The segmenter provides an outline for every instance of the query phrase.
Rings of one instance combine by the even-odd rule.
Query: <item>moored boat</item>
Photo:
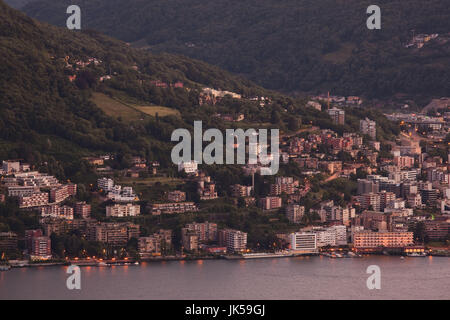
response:
[[[242,254],[242,257],[245,259],[249,259],[268,258],[272,258],[289,257],[293,255],[292,253],[286,252],[278,252],[274,253],[250,253]]]
[[[414,252],[412,253],[407,253],[407,256],[410,257],[425,257],[428,255],[424,252]]]
[[[11,266],[9,265],[0,265],[0,271],[7,271],[11,269]]]

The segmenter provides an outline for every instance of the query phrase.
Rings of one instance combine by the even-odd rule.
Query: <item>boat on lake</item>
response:
[[[407,256],[410,257],[425,257],[428,255],[424,252],[414,252],[412,253],[407,253]]]
[[[0,265],[0,271],[7,271],[11,269],[11,266],[9,265]]]

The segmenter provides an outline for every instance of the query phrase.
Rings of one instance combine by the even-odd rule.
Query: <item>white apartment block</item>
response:
[[[111,206],[107,206],[106,209],[106,216],[109,217],[121,217],[132,216],[136,216],[140,215],[140,206],[129,203],[127,204],[116,204]]]
[[[60,184],[57,178],[53,176],[40,173],[36,171],[30,171],[28,172],[14,173],[14,178],[17,184],[25,186],[50,187],[60,186]]]
[[[108,191],[107,198],[109,199],[118,202],[127,202],[138,201],[138,198],[131,187],[123,187],[123,188],[119,185],[115,185],[109,193]]]
[[[336,244],[339,245],[347,245],[347,227],[342,225],[337,225],[329,228],[330,229],[334,231],[336,235]]]
[[[226,245],[228,250],[232,252],[241,252],[247,249],[247,233],[241,231],[235,230],[231,230],[227,232],[226,241]]]
[[[317,247],[332,246],[332,247],[336,246],[336,234],[333,230],[329,230],[326,229],[322,230],[314,231],[315,235],[316,233],[317,241]]]
[[[333,246],[346,245],[347,243],[347,230],[346,226],[342,225],[333,226],[325,229],[320,229],[314,232],[317,236],[317,247],[329,246]]]
[[[186,162],[182,162],[179,164],[178,165],[178,172],[184,171],[185,173],[190,174],[196,173],[198,169],[198,163],[195,161],[190,161]]]
[[[101,178],[97,180],[97,182],[98,188],[103,190],[107,192],[108,192],[112,190],[114,186],[114,182],[112,179],[108,178]]]
[[[356,209],[352,207],[349,206],[349,207],[342,208],[342,213],[341,215],[342,219],[342,223],[346,226],[350,225],[351,219],[356,217]]]
[[[74,216],[74,209],[71,207],[67,206],[49,205],[51,206],[42,207],[41,210],[41,216],[44,217],[58,218],[61,219],[73,220]]]
[[[39,192],[39,188],[34,186],[10,186],[12,187],[8,187],[8,196],[13,197],[26,196],[30,196],[35,193],[37,193]]]

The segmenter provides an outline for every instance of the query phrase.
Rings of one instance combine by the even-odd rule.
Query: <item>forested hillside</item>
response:
[[[6,0],[5,2],[9,5],[14,8],[20,9],[21,8],[27,4],[35,0]]]
[[[371,98],[387,98],[399,93],[421,97],[444,96],[449,94],[450,72],[450,12],[447,1],[437,0],[382,0],[377,2],[381,9],[382,17],[382,30],[368,30],[366,26],[366,8],[373,3],[367,0],[280,0],[225,0],[215,1],[193,0],[81,0],[76,3],[82,8],[82,28],[91,28],[157,52],[167,52],[178,53],[206,61],[245,76],[264,87],[289,92],[297,91],[314,93],[330,91],[335,94],[350,95],[361,95]],[[38,0],[24,7],[25,12],[38,19],[65,27],[66,16],[65,10],[71,1]],[[420,48],[405,48],[405,44],[411,40],[413,33],[438,33],[439,37]]]
[[[123,42],[111,39],[96,32],[75,32],[39,23],[0,2],[0,158],[22,158],[33,163],[51,163],[62,177],[72,161],[75,167],[82,156],[102,152],[113,152],[122,155],[139,154],[167,159],[170,155],[170,134],[175,128],[188,126],[184,123],[192,123],[189,115],[182,118],[172,116],[156,118],[142,113],[136,121],[125,121],[119,117],[107,116],[94,102],[93,93],[98,92],[108,96],[118,95],[145,105],[158,105],[177,108],[185,114],[194,116],[193,110],[198,104],[198,88],[209,86],[235,91],[245,94],[255,94],[266,91],[248,82],[202,62],[171,55],[152,55],[144,51],[131,48]],[[162,89],[151,85],[151,81],[182,82],[186,87]],[[96,59],[98,64],[81,65],[90,59]],[[100,82],[100,77],[110,75],[111,80]],[[70,82],[70,77],[77,78]]]
[[[229,128],[237,123],[224,122],[217,114],[244,115],[246,120],[240,123],[240,128],[277,127],[283,133],[297,131],[303,124],[332,129],[340,133],[359,130],[359,118],[363,118],[370,113],[370,117],[380,123],[380,136],[387,139],[396,132],[396,128],[378,111],[348,110],[349,118],[344,127],[335,125],[327,114],[305,106],[305,101],[291,98],[259,87],[246,80],[203,62],[169,54],[151,54],[144,50],[132,48],[123,42],[109,38],[94,31],[72,31],[38,22],[0,2],[0,121],[0,158],[21,158],[31,163],[45,164],[49,171],[61,178],[71,177],[83,169],[81,157],[103,153],[113,153],[118,155],[118,166],[126,167],[131,155],[141,155],[147,158],[160,161],[163,166],[170,166],[171,134],[176,128],[192,128],[194,120],[203,120],[204,127]],[[208,87],[231,91],[242,95],[242,99],[234,99],[226,96],[214,105],[199,103],[203,87]],[[256,96],[270,98],[262,108]]]

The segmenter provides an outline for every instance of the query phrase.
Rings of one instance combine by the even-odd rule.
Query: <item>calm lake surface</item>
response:
[[[325,257],[306,257],[250,260],[226,260],[180,261],[144,263],[138,266],[94,267],[81,267],[81,290],[68,290],[66,286],[67,274],[67,267],[49,267],[14,269],[6,272],[0,272],[0,299],[204,299],[439,299],[450,299],[450,258],[440,257],[412,258],[407,256],[403,261],[399,257],[379,256],[369,256],[359,259],[332,259]],[[378,265],[381,270],[381,290],[369,290],[366,285],[366,280],[370,275],[365,272],[369,265]]]

